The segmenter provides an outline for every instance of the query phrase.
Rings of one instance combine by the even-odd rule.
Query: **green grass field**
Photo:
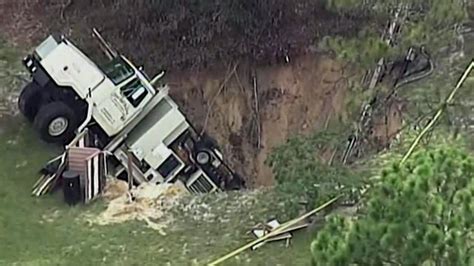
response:
[[[230,197],[223,200],[207,197],[208,205],[216,209],[212,212],[216,217],[205,220],[192,221],[189,214],[175,214],[176,220],[167,231],[166,237],[138,222],[133,222],[116,225],[102,226],[88,224],[84,215],[98,213],[104,205],[100,202],[87,206],[68,207],[62,200],[60,193],[40,198],[30,196],[30,190],[37,177],[37,171],[53,154],[52,150],[38,141],[29,126],[15,119],[14,121],[2,121],[2,127],[7,127],[1,135],[0,150],[0,200],[2,204],[0,211],[0,265],[168,265],[201,265],[253,239],[245,234],[249,227],[260,221],[267,219],[264,215],[274,213],[274,210],[263,208],[257,204],[242,208],[232,209],[232,202],[240,197]],[[310,236],[307,231],[297,233],[292,246],[285,248],[282,243],[270,243],[256,251],[247,251],[236,259],[229,261],[228,265],[308,265]],[[218,217],[225,217],[228,223],[220,223]]]
[[[31,188],[38,177],[37,171],[58,152],[46,145],[41,143],[28,124],[22,118],[17,117],[9,119],[0,119],[0,265],[202,265],[252,240],[245,232],[257,222],[262,222],[285,210],[278,209],[278,204],[261,204],[257,202],[235,209],[235,202],[239,197],[230,196],[226,198],[209,196],[206,200],[213,209],[214,218],[205,220],[193,221],[190,214],[177,212],[174,216],[175,220],[168,230],[166,236],[161,235],[139,222],[133,222],[107,226],[90,225],[85,218],[86,214],[91,215],[97,214],[105,205],[99,201],[89,206],[68,207],[62,200],[61,193],[38,198],[31,196]],[[301,231],[296,234],[291,246],[286,249],[282,243],[270,243],[256,251],[247,251],[223,265],[309,265],[309,248],[312,235],[309,231]],[[0,42],[0,59],[17,68],[21,56],[11,49],[3,49]],[[217,218],[226,216],[227,222],[223,223]],[[7,72],[0,68],[0,75]],[[5,82],[0,86],[11,86]]]

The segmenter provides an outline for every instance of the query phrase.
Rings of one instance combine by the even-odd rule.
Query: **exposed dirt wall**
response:
[[[255,186],[270,185],[273,181],[271,170],[265,164],[265,160],[274,147],[282,143],[290,136],[296,134],[305,134],[324,127],[329,119],[336,119],[343,113],[346,84],[341,82],[342,72],[341,65],[328,57],[314,54],[292,59],[290,63],[274,66],[261,67],[254,69],[250,66],[242,64],[237,66],[235,73],[231,75],[233,67],[194,72],[175,73],[168,76],[168,81],[172,88],[172,95],[182,107],[185,112],[198,128],[206,125],[206,131],[220,143],[226,156],[233,167],[247,177],[249,182]],[[256,114],[254,75],[256,79],[258,96],[259,119]],[[258,124],[260,120],[260,148],[258,148]],[[206,124],[206,115],[209,111],[209,117]]]

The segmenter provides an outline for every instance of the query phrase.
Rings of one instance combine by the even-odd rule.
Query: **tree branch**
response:
[[[218,97],[221,93],[225,87],[227,83],[234,74],[238,65],[238,63],[235,63],[233,68],[232,69],[227,75],[223,81],[218,91],[214,96],[208,105],[208,109],[206,115],[204,123],[202,130],[199,135],[201,135],[205,132],[208,122],[212,109],[213,106]]]
[[[382,259],[382,262],[387,264],[394,265],[402,265],[401,263],[388,259]]]

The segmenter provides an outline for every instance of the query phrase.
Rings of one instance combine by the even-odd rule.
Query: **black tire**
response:
[[[18,106],[21,113],[31,122],[33,122],[35,117],[39,110],[41,105],[42,100],[41,93],[41,88],[36,82],[31,82],[24,87],[21,92],[18,101]]]
[[[208,151],[202,150],[200,150],[196,152],[196,154],[195,159],[197,163],[198,164],[202,166],[208,165],[211,161],[212,159],[211,155]]]
[[[34,121],[34,128],[39,134],[42,140],[48,143],[66,144],[73,139],[75,130],[78,126],[78,121],[72,109],[63,102],[52,102],[41,107]]]
[[[235,173],[234,173],[231,180],[226,185],[226,189],[229,190],[237,190],[244,189],[246,188],[246,184],[245,181],[239,174]]]

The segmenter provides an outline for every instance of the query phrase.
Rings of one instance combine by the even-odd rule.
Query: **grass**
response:
[[[0,149],[1,153],[0,162],[0,200],[2,204],[0,211],[0,265],[168,265],[194,265],[201,265],[234,249],[251,240],[244,232],[256,222],[267,219],[264,214],[276,213],[270,209],[263,209],[253,202],[246,208],[229,209],[236,198],[230,196],[223,199],[208,197],[209,205],[214,209],[215,219],[192,221],[189,214],[181,214],[165,237],[137,222],[133,222],[110,226],[92,226],[84,220],[85,214],[96,213],[104,206],[100,202],[87,206],[67,207],[59,195],[50,195],[43,198],[30,197],[30,190],[37,177],[36,172],[52,154],[49,148],[38,141],[28,125],[17,126],[17,121],[3,122],[2,126],[6,124],[8,128],[1,136]],[[268,244],[257,251],[247,251],[237,258],[229,261],[226,265],[304,265],[308,264],[311,235],[300,231],[296,236],[290,249],[283,247],[281,243]],[[227,216],[229,223],[219,223],[217,218]]]
[[[38,198],[31,196],[31,188],[38,177],[37,171],[51,158],[57,154],[54,150],[39,141],[28,123],[19,118],[0,120],[0,226],[0,265],[168,265],[203,265],[252,240],[246,233],[249,228],[257,223],[286,212],[277,203],[268,198],[261,201],[257,199],[240,208],[234,206],[240,199],[238,194],[226,197],[209,196],[204,199],[213,209],[214,218],[196,221],[191,219],[194,214],[176,212],[175,220],[164,237],[139,222],[131,222],[110,226],[89,225],[84,216],[97,213],[105,206],[100,201],[87,206],[68,207],[62,200],[60,193]],[[286,248],[280,243],[268,244],[256,251],[246,251],[223,265],[308,265],[310,256],[309,251],[312,234],[308,230],[296,234],[290,247]],[[12,61],[19,61],[21,56],[11,49],[3,49],[0,42],[0,58],[6,62],[11,62],[15,69],[22,70]],[[217,219],[225,216],[228,222],[224,223]],[[11,86],[11,83],[3,83],[0,79],[0,86]],[[5,69],[0,66],[0,74],[6,73]]]

